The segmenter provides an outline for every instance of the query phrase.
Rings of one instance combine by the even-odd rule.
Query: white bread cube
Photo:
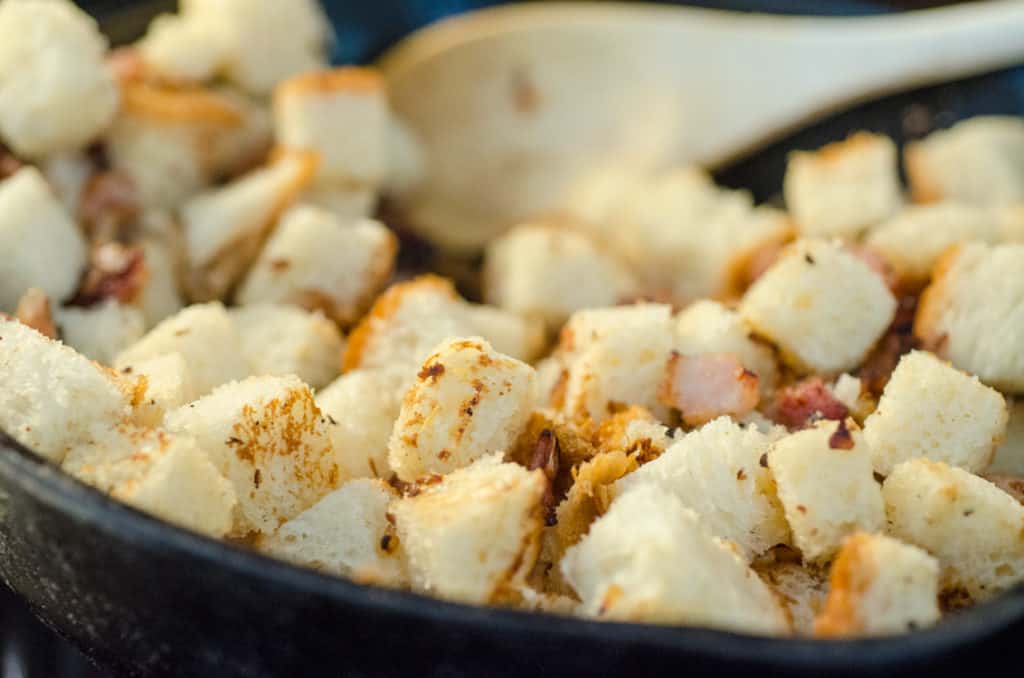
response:
[[[831,569],[830,580],[831,587],[823,612],[816,621],[816,634],[820,637],[856,637],[894,635],[927,627],[937,623],[941,615],[938,603],[940,570],[938,562],[924,551],[886,536],[857,533],[846,540]]]
[[[145,264],[148,276],[135,302],[143,315],[146,327],[151,328],[164,319],[180,311],[184,305],[178,282],[176,255],[171,245],[152,237],[143,239],[140,244],[143,249]]]
[[[229,46],[227,38],[217,25],[188,14],[160,14],[149,23],[146,35],[135,45],[147,67],[153,70],[162,77],[171,79],[202,82],[212,79],[223,67],[228,56]]]
[[[115,358],[122,351],[139,340],[145,334],[145,320],[141,311],[135,307],[123,305],[111,298],[91,307],[67,307],[55,309],[54,319],[60,329],[62,340],[83,355],[104,365],[112,365]]]
[[[224,40],[227,54],[223,71],[230,80],[253,94],[268,95],[278,83],[293,75],[324,67],[326,63],[326,48],[331,35],[330,25],[317,0],[216,0],[183,0],[180,12],[189,19],[207,26]]]
[[[783,508],[776,495],[771,472],[759,462],[778,435],[763,434],[752,426],[743,427],[727,417],[721,417],[675,441],[663,454],[617,482],[613,489],[617,495],[641,486],[654,485],[674,495],[683,505],[697,513],[705,527],[715,536],[733,541],[748,560],[777,545],[790,543],[791,539]]]
[[[334,457],[327,429],[327,421],[316,406],[312,391],[295,376],[282,377],[255,377],[221,386],[208,395],[167,415],[165,425],[169,431],[192,435],[217,468],[234,486],[239,502],[231,535],[241,537],[252,533],[271,534],[282,524],[300,514],[337,487],[341,479]]]
[[[979,603],[1024,581],[1024,505],[988,481],[960,469],[924,459],[917,459],[899,464],[883,485],[889,533],[903,541],[921,547],[937,558],[942,568],[942,587],[948,590],[962,590]]]
[[[85,266],[87,253],[85,240],[38,170],[25,166],[12,176],[0,182],[0,249],[4,254],[0,263],[0,311],[14,311],[21,296],[31,287],[39,288],[52,300],[59,302],[69,297],[76,289]]]
[[[966,243],[950,250],[937,266],[933,282],[922,296],[915,319],[914,332],[929,347],[961,369],[977,376],[986,383],[1005,392],[1024,393],[1024,352],[1016,349],[1024,324],[1024,279],[1018,273],[1024,265],[1024,244],[1008,244],[989,246],[979,243]]]
[[[371,218],[375,213],[378,205],[378,194],[373,188],[330,184],[322,184],[313,182],[303,193],[297,203],[326,210],[345,223],[353,221]]]
[[[394,502],[392,507],[401,547],[406,553],[413,589],[451,600],[470,603],[487,603],[506,590],[522,586],[537,557],[543,522],[541,502],[547,483],[541,471],[528,471],[520,465],[501,462],[501,454],[495,454],[443,477],[439,482],[424,486],[419,492]]]
[[[1024,200],[1024,121],[1016,117],[1004,116],[978,116],[958,123],[947,130],[934,132],[923,140],[908,144],[904,152],[905,165],[914,200],[918,202],[935,202],[943,200],[953,200],[982,205],[991,204],[1008,204]]]
[[[667,408],[658,401],[658,392],[674,340],[670,308],[664,305],[639,304],[606,309],[580,311],[573,315],[562,332],[562,349],[567,355],[568,374],[564,412],[575,417],[587,417],[595,421],[603,420],[617,404],[640,405],[654,413],[657,418],[664,420]]]
[[[397,240],[390,230],[378,222],[370,220],[347,222],[322,209],[299,205],[284,214],[278,227],[259,256],[237,294],[238,302],[245,305],[261,302],[290,303],[318,307],[340,323],[349,324],[357,319],[391,275],[397,250]]]
[[[264,240],[282,213],[297,197],[311,177],[315,163],[309,156],[284,155],[271,165],[257,170],[225,186],[197,195],[183,205],[181,212],[187,247],[187,258],[192,277],[201,277],[201,281],[192,284],[200,289],[199,296],[218,298],[225,294],[255,259]]]
[[[407,377],[403,370],[383,368],[367,368],[348,372],[316,394],[317,404],[330,423],[329,429],[336,460],[344,476],[355,478],[389,478],[392,474],[388,459],[388,444],[395,423],[400,413]]]
[[[864,437],[871,450],[875,471],[887,476],[897,464],[916,458],[927,458],[978,473],[987,468],[1006,429],[1008,414],[1003,396],[974,377],[959,371],[928,352],[914,351],[903,356],[893,372],[876,409],[864,423]]]
[[[801,240],[786,249],[779,259],[746,293],[739,308],[740,315],[761,335],[769,339],[780,348],[784,359],[798,369],[835,374],[856,367],[890,324],[896,310],[897,302],[881,277],[858,257],[842,248],[840,244],[822,240]]]
[[[634,286],[631,274],[609,253],[602,250],[584,234],[549,223],[526,223],[512,229],[487,245],[483,274],[485,299],[488,303],[527,316],[541,319],[552,329],[558,329],[572,313],[585,309],[612,306],[632,293]]]
[[[767,461],[777,485],[777,493],[792,531],[795,545],[800,549],[806,562],[820,562],[828,559],[839,550],[845,538],[858,530],[872,532],[878,531],[884,526],[885,514],[880,487],[873,477],[871,453],[859,431],[847,431],[843,422],[823,421],[814,427],[791,434],[773,443],[768,453]]]
[[[1003,443],[997,448],[992,463],[987,469],[989,473],[1024,477],[1024,399],[1018,398],[1010,404],[1009,418]]]
[[[388,459],[390,466],[400,479],[409,482],[428,474],[444,474],[465,466],[486,455],[510,450],[525,426],[535,403],[535,373],[532,367],[495,351],[485,340],[478,338],[454,338],[441,343],[422,365],[415,382],[405,395],[389,443]]]
[[[953,202],[944,202],[935,204],[910,206],[871,231],[866,240],[867,245],[883,256],[904,281],[919,284],[927,281],[936,262],[949,247],[960,242],[971,240],[995,243],[1002,239],[1003,231],[999,212],[995,209]]]
[[[51,189],[60,201],[69,215],[77,215],[82,194],[87,184],[96,172],[96,168],[85,151],[71,151],[48,155],[37,163],[37,166],[49,184]]]
[[[237,501],[233,487],[219,472],[190,436],[174,435],[161,430],[121,426],[96,432],[92,440],[71,450],[61,467],[67,472],[124,502],[164,520],[216,538],[224,537],[230,530]]]
[[[368,313],[350,335],[343,363],[344,371],[358,368],[408,366],[414,373],[438,343],[451,337],[481,335],[505,353],[519,360],[529,360],[535,356],[541,331],[535,324],[514,314],[496,309],[469,304],[459,297],[450,281],[434,275],[422,275],[410,281],[394,284],[378,297]]]
[[[107,43],[93,19],[68,0],[5,0],[0,6],[0,138],[19,155],[35,158],[56,152],[81,148],[99,136],[112,121],[118,106],[118,87],[104,60]]]
[[[382,76],[371,68],[343,67],[325,71],[303,73],[284,82],[274,92],[274,118],[276,139],[284,148],[314,152],[320,157],[316,177],[317,182],[362,186],[379,186],[388,172],[390,116],[385,85]]]
[[[116,424],[129,416],[130,398],[113,373],[107,371],[59,342],[51,340],[19,322],[0,317],[0,409],[0,429],[45,458],[59,463],[71,447],[88,439],[90,426],[97,423]]]
[[[160,323],[138,341],[120,353],[114,360],[114,367],[120,370],[144,360],[172,353],[180,353],[189,365],[196,396],[205,395],[218,385],[249,376],[249,366],[242,353],[241,339],[229,314],[219,302],[190,306]]]
[[[229,310],[241,338],[242,352],[249,364],[251,374],[280,376],[294,374],[315,389],[325,386],[338,376],[344,341],[336,325],[319,312],[309,312],[295,307],[272,304],[258,304]]]
[[[889,218],[899,207],[902,201],[896,148],[890,137],[859,131],[843,141],[831,143],[813,152],[795,152],[790,155],[784,180],[784,193],[786,204],[796,221],[801,234],[806,236],[855,238],[868,228]]]
[[[194,389],[191,370],[181,353],[168,353],[122,366],[121,373],[127,376],[145,379],[143,392],[134,405],[134,419],[142,424],[155,427],[162,425],[166,413],[174,410],[194,400],[198,397]]]
[[[414,192],[421,184],[427,169],[426,155],[421,142],[414,132],[400,119],[393,114],[389,117],[388,138],[388,166],[382,189],[388,196],[401,197]]]
[[[778,376],[778,369],[773,350],[768,346],[753,338],[753,330],[737,312],[711,300],[702,300],[689,305],[676,316],[674,348],[682,355],[693,356],[711,353],[728,353],[734,355],[744,367],[756,375],[762,394],[767,395],[774,392]]]
[[[582,541],[568,550],[561,562],[562,573],[582,600],[585,614],[608,620],[701,626],[762,635],[789,635],[790,622],[771,590],[736,553],[711,535],[694,512],[686,508],[675,496],[656,486],[640,486],[616,499],[607,513],[596,521]]]
[[[351,578],[359,582],[396,587],[407,585],[407,578],[399,540],[387,518],[389,505],[396,496],[394,490],[381,480],[360,479],[350,481],[325,496],[313,506],[284,524],[272,535],[261,538],[256,546],[262,552],[293,563],[327,573]]]

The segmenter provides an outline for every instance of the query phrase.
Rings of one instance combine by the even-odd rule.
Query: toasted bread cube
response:
[[[487,302],[520,314],[541,319],[553,330],[558,329],[572,313],[585,309],[612,306],[632,293],[634,286],[631,274],[610,253],[603,251],[585,235],[553,224],[527,223],[516,227],[488,245],[485,255],[484,273],[484,295]]]
[[[958,368],[977,376],[986,383],[1005,392],[1024,393],[1024,353],[1014,348],[1013,338],[1019,336],[1024,317],[1024,278],[1016,274],[1024,264],[1024,244],[1004,244],[991,247],[980,243],[967,243],[950,250],[936,268],[934,280],[922,296],[915,319],[914,332],[929,347],[933,347],[938,355],[949,360]]]
[[[301,205],[285,213],[278,228],[263,250],[238,293],[238,301],[244,305],[260,302],[292,303],[320,309],[340,323],[349,324],[355,321],[385,283],[392,271],[397,250],[397,240],[390,230],[378,222],[370,220],[345,222],[323,209]]]
[[[823,613],[816,619],[815,630],[818,637],[855,637],[893,635],[927,627],[936,623],[941,618],[938,604],[939,584],[939,564],[934,558],[918,548],[885,536],[858,533],[848,537],[831,568],[830,589]]]
[[[657,486],[644,485],[631,490],[614,501],[609,511],[592,525],[586,537],[566,552],[561,564],[562,571],[583,602],[584,613],[601,619],[666,624],[684,624],[766,635],[789,635],[790,623],[769,587],[729,547],[714,539],[694,512],[686,508],[676,497]]]
[[[150,22],[145,35],[136,45],[146,65],[156,71],[160,76],[176,80],[205,81],[212,79],[223,67],[228,56],[229,46],[227,38],[216,24],[200,20],[189,14],[160,14]]]
[[[388,462],[400,479],[409,482],[428,474],[444,474],[467,465],[486,455],[510,450],[526,424],[535,403],[535,374],[532,367],[495,351],[485,340],[478,338],[454,338],[441,343],[422,365],[415,382],[405,395],[389,443]]]
[[[329,430],[336,459],[344,476],[355,478],[389,478],[392,474],[388,459],[388,442],[400,412],[407,379],[403,370],[383,368],[368,368],[348,372],[316,394],[317,404],[330,422]]]
[[[134,419],[142,424],[154,427],[161,426],[166,414],[196,399],[197,395],[194,388],[191,371],[184,357],[179,353],[170,353],[146,359],[123,366],[121,370],[122,374],[144,378],[144,390],[134,407]]]
[[[784,359],[799,369],[828,373],[836,373],[856,367],[889,325],[895,313],[897,302],[881,277],[858,257],[846,251],[837,243],[819,240],[802,240],[787,249],[780,258],[746,293],[739,308],[740,315],[760,334],[772,341],[780,348]]]
[[[145,320],[141,311],[133,307],[120,304],[115,300],[110,299],[88,308],[76,307],[59,308],[55,310],[55,320],[59,327],[63,341],[83,355],[104,365],[112,365],[115,358],[119,353],[139,340],[145,334]]]
[[[526,361],[532,360],[543,351],[547,341],[544,324],[539,320],[527,318],[501,308],[487,305],[470,303],[464,305],[463,312],[468,323],[469,333],[485,337],[498,352]]]
[[[883,485],[889,533],[903,541],[921,547],[937,558],[942,568],[942,587],[947,590],[961,590],[979,602],[1011,588],[1024,579],[1024,505],[990,482],[963,470],[925,459],[917,459],[898,465]]]
[[[114,367],[119,370],[144,360],[172,353],[181,353],[190,367],[196,396],[205,395],[218,385],[249,376],[249,367],[242,353],[241,339],[229,314],[219,302],[190,306],[160,323],[137,342],[120,353],[114,360]]]
[[[129,416],[130,399],[114,375],[59,342],[51,340],[19,322],[0,317],[0,411],[0,428],[24,445],[47,459],[60,463],[71,447],[88,439],[90,426],[97,423],[115,424]]]
[[[441,478],[439,482],[424,486],[418,494],[408,496],[393,503],[391,511],[394,516],[401,546],[405,551],[414,589],[452,600],[471,603],[488,603],[504,590],[522,586],[537,557],[543,521],[541,502],[547,483],[541,471],[528,471],[518,464],[502,463],[500,454],[494,454]]]
[[[303,193],[298,203],[326,210],[345,223],[370,218],[375,214],[378,203],[378,194],[373,188],[342,185],[313,183]]]
[[[85,151],[72,151],[52,154],[40,160],[37,165],[55,195],[59,200],[69,215],[77,215],[83,192],[87,184],[96,172],[96,168]]]
[[[996,450],[992,463],[987,469],[989,473],[1016,476],[1024,476],[1024,399],[1018,398],[1010,404],[1008,422],[1003,442]]]
[[[941,256],[949,247],[962,241],[975,240],[992,243],[1000,242],[1003,232],[999,213],[994,209],[952,202],[926,205],[910,206],[871,231],[866,242],[874,250],[880,253],[905,281],[916,284],[927,282],[934,266]]]
[[[416,134],[395,115],[389,117],[388,138],[388,170],[381,189],[389,195],[400,197],[412,192],[420,186],[426,172],[426,161],[425,152]]]
[[[192,273],[193,297],[218,298],[224,295],[245,271],[259,253],[261,245],[281,214],[298,195],[309,180],[315,164],[308,156],[285,155],[272,165],[255,171],[226,186],[194,197],[182,207],[182,218],[187,245],[188,263]]]
[[[799,548],[807,562],[826,561],[839,550],[845,538],[858,530],[874,532],[883,528],[885,516],[881,490],[873,475],[870,449],[859,431],[849,432],[844,422],[824,421],[814,427],[786,436],[772,444],[766,458],[777,485],[777,493],[792,531],[795,545]]]
[[[827,595],[828,585],[827,577],[821,569],[813,566],[807,567],[798,562],[779,560],[769,558],[755,563],[753,567],[760,577],[769,585],[785,608],[792,621],[794,634],[803,637],[814,635],[815,619],[824,607]]]
[[[934,132],[923,140],[908,144],[904,152],[905,166],[914,200],[918,202],[935,202],[943,200],[952,200],[981,205],[992,204],[1008,204],[1024,200],[1024,121],[1011,116],[978,116],[961,122],[946,130]]]
[[[715,536],[733,541],[748,560],[777,545],[790,543],[791,539],[783,508],[776,494],[771,472],[759,462],[777,435],[765,435],[752,426],[742,427],[727,417],[721,417],[675,441],[662,455],[617,482],[614,489],[618,495],[642,486],[654,485],[674,495],[683,505],[697,513],[705,527]]]
[[[95,21],[73,3],[65,0],[7,0],[0,7],[0,138],[19,155],[36,158],[52,153],[80,148],[97,138],[112,121],[118,106],[118,87],[103,59],[108,46]]]
[[[171,434],[161,430],[121,426],[95,431],[93,439],[71,450],[62,466],[66,472],[132,506],[167,521],[216,538],[226,536],[232,525],[232,517],[237,501],[233,487],[218,471],[191,436]]]
[[[784,193],[787,206],[793,215],[802,234],[806,236],[854,238],[870,227],[890,217],[901,205],[901,189],[897,169],[897,150],[891,139],[883,135],[859,132],[842,141],[829,144],[813,152],[795,152],[790,155],[784,181]]]
[[[0,311],[13,311],[22,295],[31,287],[39,288],[55,302],[63,301],[75,291],[86,263],[86,243],[79,230],[50,189],[39,171],[31,167],[24,167],[12,176],[0,182],[0,251],[4,252],[0,265]]]
[[[768,346],[752,338],[753,330],[738,313],[715,301],[701,300],[687,307],[677,315],[675,322],[675,349],[682,355],[693,356],[711,353],[726,353],[734,355],[744,367],[756,375],[762,394],[766,395],[774,392],[778,376],[778,369],[773,350]]]
[[[184,305],[177,277],[177,264],[174,251],[171,245],[155,238],[147,238],[141,241],[147,273],[147,279],[136,301],[138,307],[143,315],[146,327],[151,328],[164,319],[180,311]]]
[[[273,533],[280,525],[311,507],[321,498],[337,487],[341,478],[335,462],[325,419],[315,403],[312,391],[295,376],[282,377],[255,377],[221,386],[208,395],[167,415],[165,424],[168,431],[191,434],[222,474],[232,482],[239,501],[231,536]]]
[[[914,351],[903,356],[893,372],[876,409],[865,421],[864,437],[871,450],[875,471],[886,476],[900,463],[921,457],[941,462],[977,473],[987,468],[1005,432],[1008,416],[1006,404],[1000,393],[924,351]]]
[[[383,181],[388,170],[388,140],[390,120],[385,84],[381,75],[369,68],[344,67],[326,71],[302,73],[281,84],[274,92],[274,112],[276,139],[286,148],[315,152],[320,158],[317,175],[317,182],[377,186]]]
[[[326,63],[326,48],[331,35],[330,24],[316,0],[219,0],[215,3],[204,0],[183,0],[180,11],[186,18],[208,26],[222,36],[226,44],[227,57],[224,66],[224,73],[232,81],[254,94],[261,95],[269,94],[278,83],[294,75],[324,67]]]
[[[309,312],[295,307],[271,304],[257,304],[233,309],[229,312],[241,337],[242,352],[249,364],[251,374],[280,376],[294,374],[315,389],[325,386],[338,376],[344,341],[336,325],[319,312]]]
[[[600,421],[610,414],[617,404],[640,405],[650,410],[658,418],[664,420],[668,409],[658,401],[658,393],[674,339],[669,306],[653,304],[639,304],[608,309],[588,310],[574,313],[562,333],[562,347],[569,359],[564,411],[570,415]]]
[[[406,585],[408,580],[399,541],[387,518],[388,508],[397,493],[381,480],[359,479],[347,482],[323,498],[313,506],[284,524],[272,535],[261,538],[257,544],[260,551],[296,564],[331,574],[348,577],[360,582],[396,587]]]

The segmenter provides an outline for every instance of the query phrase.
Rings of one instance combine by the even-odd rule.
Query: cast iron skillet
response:
[[[931,629],[896,639],[843,642],[762,639],[706,630],[601,623],[450,604],[405,593],[368,588],[293,567],[172,527],[118,503],[67,476],[0,432],[0,574],[41,619],[101,665],[125,676],[204,676],[437,675],[639,675],[659,673],[735,675],[884,676],[960,673],[1014,657],[1015,640],[1024,638],[1024,590],[1018,590]],[[885,131],[901,141],[982,112],[1024,114],[1024,70],[1016,69],[885,99],[833,117],[718,173],[724,183],[752,188],[761,199],[778,193],[786,153],[794,148],[811,148],[860,128]],[[332,3],[332,17],[352,12],[340,44],[353,50],[342,57],[367,58],[393,37],[395,27],[407,30],[453,8],[452,3],[390,3]],[[130,22],[152,10],[137,3],[128,14]],[[132,24],[113,22],[112,33],[132,31]],[[740,1],[731,5],[749,9],[763,3]],[[846,9],[871,11],[871,6],[849,4]],[[366,18],[384,19],[385,29]],[[126,15],[106,14],[111,21]]]

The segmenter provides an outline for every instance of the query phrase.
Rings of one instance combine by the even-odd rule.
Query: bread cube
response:
[[[454,338],[441,343],[422,365],[414,384],[405,395],[388,446],[388,463],[400,479],[408,482],[431,473],[444,474],[467,465],[486,455],[510,450],[526,423],[535,403],[535,372],[530,366],[495,351],[485,340],[478,338]]]
[[[388,445],[394,425],[400,413],[407,378],[402,370],[383,368],[367,368],[348,372],[317,393],[317,404],[330,423],[329,431],[336,459],[344,476],[355,478],[389,478],[392,473],[388,458]]]
[[[164,319],[180,311],[184,305],[177,278],[177,263],[174,251],[169,244],[154,238],[146,238],[139,243],[143,249],[145,265],[148,275],[135,303],[141,312],[147,328],[151,328]]]
[[[285,213],[278,228],[266,245],[237,294],[238,302],[245,305],[261,302],[291,303],[319,309],[342,324],[350,324],[357,319],[391,275],[398,246],[395,236],[379,222],[368,220],[345,222],[323,209],[301,205]]]
[[[85,240],[38,170],[25,166],[12,176],[0,182],[0,250],[5,254],[0,261],[0,311],[13,311],[24,292],[33,286],[40,289],[56,302],[66,300],[76,289],[85,266],[87,254]],[[14,4],[24,4],[23,0]]]
[[[146,34],[136,45],[146,65],[162,77],[171,79],[202,82],[212,79],[223,67],[228,56],[229,46],[228,40],[217,24],[199,20],[195,16],[186,14],[160,14],[149,23]]]
[[[378,187],[388,172],[388,142],[390,119],[385,84],[381,75],[369,68],[343,67],[330,70],[304,73],[282,83],[274,92],[274,119],[277,142],[286,148],[318,153],[320,160],[316,176],[318,182]]]
[[[55,320],[59,327],[63,341],[83,355],[104,365],[112,365],[115,358],[119,353],[139,340],[145,334],[145,320],[141,311],[134,307],[123,305],[112,298],[91,307],[68,307],[55,309]]]
[[[914,351],[903,356],[886,386],[877,408],[865,421],[864,436],[873,456],[875,471],[886,476],[900,463],[922,457],[956,466],[977,473],[987,468],[1005,432],[1008,417],[1006,404],[1001,394],[981,383],[977,378],[961,372],[927,352]]]
[[[660,457],[647,463],[614,484],[615,494],[620,495],[638,487],[652,485],[672,494],[685,506],[694,511],[712,535],[733,541],[748,560],[777,545],[790,543],[791,539],[783,508],[776,494],[771,472],[759,462],[777,435],[765,435],[752,426],[744,427],[727,417],[721,417],[675,441]]]
[[[826,574],[820,568],[803,566],[800,562],[768,558],[757,562],[752,566],[758,574],[771,588],[780,602],[785,608],[792,621],[794,634],[803,637],[813,636],[816,618],[824,607],[828,590],[828,582]]]
[[[282,524],[300,514],[338,486],[341,479],[333,454],[326,420],[315,403],[312,391],[295,376],[273,377],[265,376],[225,384],[206,396],[167,415],[164,424],[169,431],[192,435],[217,468],[233,485],[239,501],[231,536],[242,537],[252,533],[271,534]]]
[[[295,307],[271,304],[258,304],[233,309],[229,312],[240,335],[243,355],[249,364],[251,374],[281,376],[293,374],[315,389],[328,385],[340,373],[340,361],[345,342],[336,325],[319,312],[309,312]]]
[[[228,79],[256,95],[269,94],[278,83],[294,75],[326,66],[326,48],[331,35],[330,24],[316,0],[219,0],[215,3],[204,0],[183,0],[180,12],[186,17],[208,27],[222,37],[226,46],[224,73]]]
[[[82,194],[88,183],[96,172],[96,168],[85,151],[71,151],[51,154],[40,160],[36,165],[45,178],[51,189],[69,215],[77,215],[81,201]]]
[[[859,131],[843,141],[830,143],[814,152],[795,152],[790,155],[784,180],[784,193],[786,204],[797,223],[801,234],[806,236],[855,238],[868,228],[890,217],[899,207],[902,201],[896,148],[890,137]]]
[[[404,196],[411,193],[419,187],[423,180],[427,170],[427,163],[423,146],[414,132],[400,119],[393,114],[389,117],[387,150],[388,166],[382,189],[388,195],[398,197]]]
[[[485,298],[488,303],[527,316],[541,319],[553,330],[557,330],[573,312],[585,309],[612,306],[632,293],[634,285],[631,274],[609,253],[602,250],[585,235],[550,223],[527,223],[514,228],[487,246],[483,273]]]
[[[309,156],[285,155],[272,165],[257,170],[225,186],[194,197],[184,205],[181,212],[187,246],[188,262],[191,272],[190,282],[195,297],[212,299],[222,297],[242,275],[259,253],[261,245],[281,214],[299,194],[311,177],[315,163]]]
[[[532,360],[542,353],[547,343],[544,324],[538,319],[526,318],[516,313],[500,308],[488,305],[467,303],[463,305],[463,314],[466,319],[468,333],[485,337],[498,352],[526,361]]]
[[[802,240],[787,248],[776,263],[746,292],[739,309],[740,315],[759,333],[780,347],[784,360],[799,369],[816,372],[836,373],[856,367],[888,327],[895,313],[897,302],[881,277],[858,257],[846,251],[837,243],[820,240]]]
[[[130,398],[118,382],[116,376],[59,342],[51,340],[19,322],[0,317],[0,411],[0,428],[36,453],[54,462],[60,463],[71,447],[88,439],[90,427],[96,423],[118,424],[129,415]]]
[[[886,536],[858,533],[847,538],[831,569],[829,594],[823,612],[816,621],[815,630],[818,637],[853,637],[895,635],[931,626],[939,620],[939,565],[935,559],[919,548],[905,544]]]
[[[422,487],[419,492],[394,502],[391,507],[401,546],[405,552],[414,589],[451,600],[470,603],[487,603],[506,590],[522,586],[537,557],[543,521],[541,500],[548,483],[541,471],[528,471],[518,464],[502,463],[500,454],[494,454]]]
[[[933,281],[922,296],[915,319],[914,333],[940,356],[951,361],[956,367],[977,376],[986,383],[1005,392],[1024,393],[1024,354],[1015,348],[1014,338],[1019,336],[1024,318],[1024,279],[1016,273],[1024,266],[1024,244],[1008,244],[989,246],[979,243],[967,243],[950,250],[937,267]]]
[[[197,396],[205,395],[218,385],[249,376],[249,366],[242,354],[241,339],[231,317],[219,302],[190,306],[161,322],[138,341],[120,353],[114,360],[114,367],[120,370],[145,360],[172,353],[180,353],[188,363],[193,379],[193,385]]]
[[[994,209],[952,202],[909,207],[871,231],[866,242],[874,250],[880,253],[905,281],[914,284],[926,283],[934,266],[940,257],[949,247],[962,241],[975,240],[993,243],[999,242],[1002,235],[999,216]]]
[[[350,481],[325,496],[313,506],[282,525],[274,534],[263,537],[258,541],[258,549],[262,552],[293,563],[331,574],[348,577],[360,582],[397,587],[408,583],[399,540],[387,518],[388,508],[397,493],[381,480],[360,479]]]
[[[988,481],[963,470],[925,459],[917,459],[899,464],[883,485],[889,533],[899,539],[922,548],[937,558],[942,568],[942,587],[947,590],[962,590],[978,602],[992,597],[1024,580],[1024,507],[1011,496]]]
[[[670,308],[664,305],[639,304],[606,309],[579,311],[571,317],[562,334],[562,348],[567,357],[568,372],[564,411],[573,417],[586,417],[596,421],[604,419],[618,405],[641,405],[664,421],[668,409],[658,401],[658,393],[674,339]]]
[[[702,300],[689,305],[677,315],[675,321],[675,349],[682,355],[693,356],[711,353],[725,353],[734,355],[745,368],[755,374],[762,394],[767,395],[773,394],[778,377],[778,368],[772,348],[753,338],[753,330],[737,312],[715,301]]]
[[[378,204],[378,194],[373,188],[343,185],[312,183],[303,193],[298,202],[301,204],[326,210],[345,223],[371,218],[375,214]]]
[[[943,200],[952,200],[981,205],[1014,203],[1024,200],[1024,121],[1011,116],[978,116],[958,123],[946,130],[935,132],[922,140],[908,144],[904,151],[905,166],[914,200],[918,202],[935,202]]]
[[[664,624],[683,624],[765,635],[789,635],[790,623],[769,587],[729,547],[714,539],[694,512],[686,508],[676,497],[657,486],[644,485],[633,489],[614,501],[609,511],[592,525],[588,535],[578,544],[567,551],[560,564],[563,573],[583,602],[584,613],[601,619]]]
[[[823,421],[814,427],[791,434],[773,443],[767,455],[767,462],[777,485],[777,492],[793,535],[794,543],[801,551],[806,562],[819,562],[827,560],[839,550],[845,538],[858,530],[874,532],[883,528],[885,514],[880,487],[873,477],[871,451],[859,431],[849,431],[844,422]]]
[[[1003,442],[997,448],[992,462],[988,468],[989,473],[1024,477],[1024,399],[1019,398],[1009,404],[1009,418]]]
[[[107,42],[93,19],[67,0],[7,0],[0,7],[0,138],[20,156],[33,158],[83,147],[98,137],[110,123],[118,107],[118,87],[104,60]]]
[[[233,487],[218,471],[190,436],[171,434],[165,431],[121,425],[103,430],[96,429],[91,440],[72,449],[61,466],[66,472],[128,504],[167,521],[216,538],[223,537],[232,527],[232,517],[237,501]]]
[[[147,426],[157,427],[162,425],[166,413],[174,410],[198,398],[194,388],[191,370],[181,353],[169,353],[138,361],[122,367],[121,372],[130,377],[144,378],[144,389],[134,406],[133,420]]]

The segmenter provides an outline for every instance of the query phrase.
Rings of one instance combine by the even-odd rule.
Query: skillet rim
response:
[[[538,633],[564,642],[585,641],[629,645],[676,655],[696,655],[726,663],[740,659],[759,666],[823,670],[830,666],[860,670],[887,669],[938,659],[983,643],[1014,624],[1024,623],[1024,586],[1008,592],[993,600],[949,618],[933,628],[887,638],[836,640],[761,637],[706,628],[594,621],[559,616],[548,613],[475,606],[444,601],[414,593],[368,586],[300,567],[170,524],[123,504],[72,477],[0,430],[0,477],[75,522],[86,523],[112,540],[124,543],[139,551],[160,551],[195,564],[225,568],[265,588],[319,597],[333,605],[396,615],[415,622],[453,624],[487,634]]]

